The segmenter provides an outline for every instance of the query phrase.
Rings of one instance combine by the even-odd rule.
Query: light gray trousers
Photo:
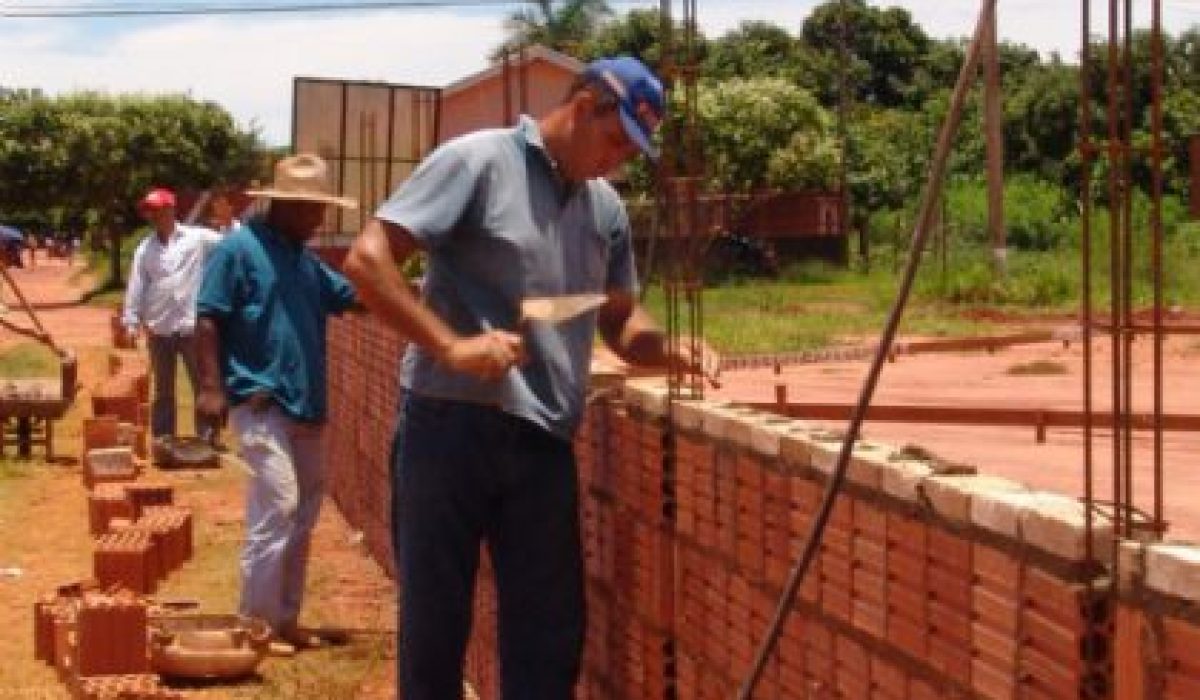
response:
[[[302,605],[310,539],[318,517],[324,493],[324,477],[322,446],[323,426],[293,420],[274,403],[264,410],[256,411],[246,402],[231,410],[230,420],[239,445],[239,453],[250,474],[246,499],[246,539],[240,561],[242,579],[239,610],[242,614],[262,618],[276,630],[296,622]]]

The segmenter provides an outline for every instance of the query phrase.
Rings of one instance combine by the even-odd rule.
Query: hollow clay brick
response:
[[[85,453],[82,472],[85,488],[92,488],[95,484],[102,483],[131,481],[137,478],[139,472],[132,448],[127,447],[92,448]]]
[[[886,466],[881,472],[880,479],[880,486],[883,492],[890,496],[908,503],[921,503],[921,483],[934,473],[932,466],[926,462],[917,460],[895,459],[893,455]]]
[[[972,475],[968,476],[952,475],[939,476],[935,475],[921,481],[920,489],[935,512],[952,522],[966,524],[971,522],[971,500],[978,495],[985,495],[1000,492],[1021,492],[1027,490],[1023,484],[1004,478],[987,475]]]
[[[83,418],[82,425],[82,432],[84,455],[91,449],[114,447],[119,446],[118,430],[119,420],[114,416],[102,416]]]
[[[746,446],[753,453],[763,458],[774,461],[779,458],[781,441],[784,435],[795,429],[792,420],[782,416],[773,415],[768,413],[761,413],[749,417],[749,440]]]
[[[970,523],[984,530],[1017,541],[1022,538],[1021,523],[1024,512],[1029,508],[1037,504],[1039,497],[1038,492],[1026,491],[991,491],[977,494],[972,498],[970,508]]]
[[[700,400],[685,399],[676,402],[672,407],[672,420],[675,426],[682,430],[693,432],[702,432],[704,413],[710,403]]]
[[[792,471],[801,471],[808,470],[812,465],[812,448],[813,444],[812,431],[801,429],[790,431],[780,437],[779,458],[784,467]]]
[[[852,451],[846,477],[849,482],[860,485],[873,491],[880,490],[883,471],[889,467],[889,457],[892,451],[890,447],[881,444],[860,440],[855,445]]]
[[[112,595],[97,592],[85,595],[77,614],[77,629],[76,670],[82,676],[147,673],[150,669],[147,642],[147,611],[144,603],[128,592]]]
[[[1158,592],[1192,601],[1200,601],[1200,547],[1188,544],[1155,544],[1147,545],[1145,559],[1145,579],[1147,587]]]
[[[1083,561],[1086,557],[1087,535],[1085,507],[1079,500],[1060,494],[1041,493],[1034,503],[1021,513],[1021,531],[1025,543],[1052,555],[1071,562]],[[1093,555],[1098,561],[1109,561],[1112,554],[1111,538],[1113,533],[1110,521],[1097,517],[1092,521]]]
[[[1123,700],[1143,700],[1147,696],[1146,673],[1146,653],[1162,654],[1162,649],[1148,650],[1145,646],[1148,642],[1145,618],[1146,613],[1130,604],[1122,603],[1117,606],[1116,612],[1113,657],[1114,696]]]
[[[647,379],[629,380],[623,383],[623,399],[627,404],[637,407],[651,416],[665,416],[667,412],[668,392],[661,379]]]

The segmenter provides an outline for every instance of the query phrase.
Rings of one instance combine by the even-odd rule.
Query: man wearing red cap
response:
[[[209,229],[183,225],[176,221],[174,192],[164,188],[153,188],[138,203],[139,212],[151,226],[153,232],[141,241],[135,252],[130,270],[122,320],[131,337],[136,338],[142,328],[146,328],[154,386],[151,414],[151,432],[157,446],[176,435],[176,409],[175,382],[177,359],[181,358],[194,391],[196,387],[196,348],[194,338],[196,322],[196,300],[206,258],[222,237]],[[214,439],[216,425],[196,415],[196,434]]]

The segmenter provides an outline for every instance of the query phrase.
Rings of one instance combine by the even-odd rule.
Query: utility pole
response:
[[[986,167],[989,238],[992,244],[994,271],[1001,275],[1006,273],[1007,251],[1004,212],[1004,198],[1003,107],[1002,102],[996,15],[993,11],[985,30],[983,41],[984,107],[984,125],[986,149]]]
[[[838,25],[839,37],[839,55],[837,123],[839,146],[838,189],[840,201],[838,221],[838,234],[844,245],[849,246],[848,233],[851,226],[851,202],[847,175],[849,167],[850,154],[849,133],[847,123],[851,98],[849,80],[849,73],[852,68],[849,47],[849,30],[847,0],[840,0]],[[863,271],[868,273],[870,266],[869,238],[865,220],[859,228],[859,253]]]

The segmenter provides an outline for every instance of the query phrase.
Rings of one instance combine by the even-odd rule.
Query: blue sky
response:
[[[0,65],[0,86],[39,87],[49,92],[88,89],[116,92],[181,92],[222,104],[244,125],[256,125],[270,144],[286,144],[290,133],[291,77],[301,75],[441,86],[485,67],[487,53],[504,39],[503,19],[519,2],[506,9],[407,9],[342,13],[266,14],[196,17],[80,19],[20,19],[0,15],[0,43],[6,50]],[[1072,0],[1000,0],[1000,31],[1003,38],[1070,58],[1079,46],[1079,2]],[[817,2],[810,0],[698,0],[698,15],[703,32],[716,37],[746,19],[769,20],[796,31]],[[901,0],[871,4],[906,7],[931,36],[958,37],[970,33],[980,4],[973,0]],[[1163,0],[1167,30],[1177,32],[1200,23],[1200,0]],[[13,0],[0,4],[0,14],[26,6],[65,3],[77,6],[89,0]],[[620,12],[632,7],[658,7],[657,0],[613,2]],[[1148,24],[1148,3],[1134,3],[1142,7],[1136,23]],[[1108,3],[1095,1],[1093,13],[1098,19]],[[111,7],[113,0],[96,0]]]

